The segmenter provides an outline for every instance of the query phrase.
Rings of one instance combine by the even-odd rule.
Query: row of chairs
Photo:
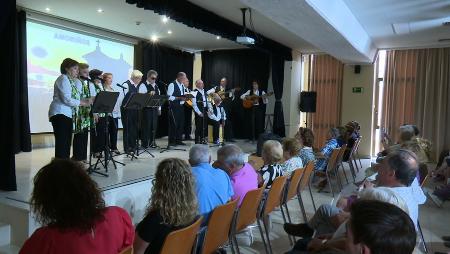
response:
[[[238,199],[230,201],[226,204],[216,207],[210,217],[207,226],[205,230],[200,230],[202,218],[200,218],[190,226],[170,233],[166,238],[161,251],[162,254],[176,253],[183,254],[197,253],[206,254],[210,254],[215,253],[220,247],[229,243],[233,253],[240,253],[239,247],[236,235],[255,223],[256,220],[259,229],[266,253],[272,253],[272,248],[269,235],[268,215],[275,210],[276,206],[280,208],[284,222],[292,222],[287,203],[293,198],[297,198],[305,221],[307,220],[305,209],[301,193],[308,187],[313,204],[315,210],[316,208],[312,194],[310,181],[314,168],[314,163],[310,162],[305,168],[301,168],[294,171],[289,179],[286,175],[276,178],[272,184],[271,189],[265,193],[265,185],[257,189],[248,192],[244,198],[240,207],[237,207]],[[199,232],[204,232],[204,237],[202,242],[202,246],[198,247]],[[295,239],[289,238],[292,244]],[[196,249],[200,249],[199,253]]]

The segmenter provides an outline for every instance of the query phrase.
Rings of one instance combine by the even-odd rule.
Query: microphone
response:
[[[125,90],[128,88],[118,83],[115,85]]]

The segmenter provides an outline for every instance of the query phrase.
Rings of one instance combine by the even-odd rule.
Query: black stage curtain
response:
[[[235,41],[237,36],[241,35],[243,30],[242,26],[232,22],[188,1],[148,0],[126,0],[127,3],[131,4],[135,4],[140,8],[151,10],[161,15],[167,15],[172,19],[193,28],[199,29],[208,33],[219,35],[230,40]],[[292,60],[291,49],[277,42],[267,38],[261,35],[257,35],[249,29],[246,30],[247,35],[256,39],[255,45],[249,46],[263,52],[277,55],[288,61]]]
[[[149,43],[142,41],[135,47],[135,68],[141,70],[144,74],[143,79],[146,79],[146,74],[151,68],[158,72],[159,87],[164,95],[168,84],[175,80],[178,72],[185,72],[192,85],[193,81],[192,82],[193,70],[194,54],[175,49],[154,43]],[[158,129],[156,135],[158,137],[167,136],[168,132],[168,102],[162,108],[162,114],[159,118]]]
[[[269,77],[270,67],[270,59],[269,55],[253,49],[241,49],[237,50],[226,50],[202,51],[202,78],[207,88],[217,85],[222,77],[226,77],[228,81],[228,88],[240,87],[242,92],[235,94],[238,96],[250,89],[253,80],[257,80],[260,86],[260,88],[267,91],[267,85]],[[245,119],[250,119],[248,113],[243,109],[241,100],[237,97],[232,103],[231,108],[232,111],[233,131],[235,138],[251,138],[250,122]]]
[[[0,13],[0,30],[3,38],[10,38],[4,40],[5,45],[0,48],[0,73],[4,87],[3,91],[0,95],[0,114],[3,120],[0,126],[0,133],[4,134],[0,145],[0,190],[13,191],[17,190],[15,171],[15,153],[22,151],[31,151],[31,140],[29,128],[27,91],[26,64],[26,43],[25,38],[26,34],[25,27],[26,16],[24,12],[17,13],[15,3],[15,1],[6,1]]]
[[[284,71],[284,60],[280,57],[272,56],[271,62],[272,70],[272,82],[276,101],[275,102],[274,110],[273,127],[273,133],[278,135],[285,138],[285,129],[284,116],[283,107],[281,99],[283,95]]]

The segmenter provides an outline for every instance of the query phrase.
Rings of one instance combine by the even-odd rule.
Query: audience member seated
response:
[[[64,253],[69,254],[74,253],[118,253],[133,243],[134,237],[134,229],[130,217],[126,211],[118,207],[106,207],[100,191],[96,183],[91,179],[82,165],[70,160],[54,159],[51,163],[40,169],[34,178],[34,187],[31,197],[31,209],[35,215],[37,220],[43,227],[37,229],[25,243],[20,251],[21,254],[36,253]]]
[[[320,159],[317,159],[315,166],[315,170],[318,171],[322,171],[326,170],[326,167],[328,163],[328,159],[329,159],[332,153],[333,149],[335,149],[339,147],[337,140],[339,136],[339,130],[336,128],[331,128],[328,133],[327,141],[326,142],[324,146],[321,150],[319,154]]]
[[[230,176],[234,192],[232,199],[239,199],[238,206],[240,206],[247,192],[258,188],[258,174],[254,168],[248,163],[244,163],[244,155],[241,149],[237,146],[233,144],[229,144],[222,147],[217,151],[217,161],[212,165],[218,168],[225,170]]]
[[[203,217],[203,224],[206,225],[210,212],[216,207],[225,204],[231,199],[234,194],[230,179],[227,173],[223,170],[214,169],[210,164],[211,158],[209,147],[206,145],[197,144],[192,146],[189,152],[189,162],[192,167],[192,172],[195,178],[197,198],[198,200],[199,212]]]
[[[259,172],[261,176],[259,180],[261,184],[266,184],[266,189],[270,189],[273,182],[276,178],[283,175],[283,166],[281,163],[283,156],[283,150],[281,145],[278,141],[274,140],[268,140],[263,144],[262,153],[262,158],[264,162],[264,165]]]
[[[295,138],[299,140],[302,147],[299,152],[299,156],[302,160],[302,164],[305,166],[311,161],[315,161],[316,159],[313,150],[314,139],[314,135],[311,129],[302,127],[300,127],[299,130],[295,136]]]
[[[377,176],[377,187],[388,187],[406,202],[411,219],[416,226],[418,218],[418,206],[426,201],[426,197],[418,185],[416,177],[418,166],[417,157],[410,150],[400,149],[389,154],[377,165],[379,173]],[[288,234],[304,237],[311,237],[312,233],[315,229],[318,235],[332,233],[336,228],[333,221],[337,220],[342,222],[349,215],[345,213],[345,207],[336,207],[329,205],[321,205],[313,217],[308,223],[302,224],[296,224],[286,223],[284,227]],[[367,181],[363,184],[363,188],[373,188],[374,184]],[[338,202],[347,204],[350,208],[351,202],[355,198],[345,198],[347,202]]]
[[[343,161],[348,161],[352,150],[358,138],[360,138],[360,132],[359,134],[360,127],[359,123],[355,121],[351,121],[346,124],[345,129],[346,127],[346,141],[347,147],[345,152],[344,153],[343,157]]]
[[[312,239],[308,237],[298,240],[291,251],[287,252],[287,254],[314,252],[314,253],[318,252],[322,253],[322,251],[330,249],[338,249],[344,251],[345,249],[346,235],[347,231],[346,226],[348,219],[343,220],[345,221],[337,220],[330,221],[334,224],[330,225],[335,229],[334,233],[317,235]],[[408,209],[405,201],[394,192],[386,187],[379,187],[377,188],[370,188],[362,190],[358,195],[358,200],[373,200],[385,202],[392,204],[400,208],[408,214]],[[345,213],[345,218],[351,217],[349,213]],[[327,243],[323,243],[325,239]]]
[[[387,149],[379,153],[379,156],[385,156],[390,152],[394,150],[401,149],[406,149],[411,151],[415,153],[419,159],[419,163],[425,163],[429,161],[427,154],[426,146],[422,143],[419,143],[419,139],[416,138],[414,128],[412,125],[404,125],[399,127],[399,139],[397,144],[390,145]],[[393,142],[388,142],[391,143]]]
[[[157,167],[148,208],[145,217],[136,227],[136,237],[134,243],[134,254],[153,253],[159,253],[168,234],[174,231],[190,225],[195,221],[198,211],[197,199],[195,191],[195,179],[188,164],[183,160],[176,158],[168,158],[160,162]]]
[[[416,234],[413,222],[407,214],[401,209],[394,205],[388,203],[377,201],[368,201],[359,201],[353,204],[350,210],[350,218],[347,224],[347,231],[346,252],[350,254],[368,253],[369,254],[384,254],[388,253],[405,254],[409,254],[413,253],[416,243]]]
[[[289,175],[295,170],[299,168],[303,168],[304,166],[302,160],[299,156],[299,154],[301,147],[301,143],[295,138],[287,138],[283,140],[283,156],[285,161],[283,165],[283,171],[284,175]]]
[[[446,153],[441,153],[441,155],[439,159],[438,163],[435,170],[433,170],[432,175],[436,182],[437,181],[442,181],[446,182],[450,177],[450,153],[448,150],[444,152]]]

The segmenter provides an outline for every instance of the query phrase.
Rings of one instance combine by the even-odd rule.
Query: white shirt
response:
[[[202,89],[197,89],[197,91],[193,91],[196,93],[192,95],[194,96],[194,97],[192,101],[193,107],[194,110],[196,114],[200,115],[202,113],[199,109],[197,105],[197,102],[196,97],[198,93],[200,93],[202,97],[201,101],[203,101],[203,107],[207,107],[207,100],[205,95],[205,91]]]
[[[143,93],[143,94],[147,93],[147,89],[145,85],[140,85],[138,91],[138,93]],[[128,83],[126,82],[124,84],[123,82],[123,86],[127,89],[124,90],[125,95],[129,90]],[[135,84],[131,79],[127,80],[133,85],[136,87],[140,84]]]
[[[417,179],[416,177],[410,187],[395,187],[391,188],[391,189],[404,199],[408,208],[409,212],[409,214],[417,230],[417,223],[419,215],[419,208],[418,206],[425,203],[426,199],[426,197],[423,192],[418,183]]]
[[[208,113],[209,111],[208,117],[212,120],[218,122],[221,120],[226,120],[226,114],[224,108],[220,106],[216,107],[217,109],[217,114],[215,115],[214,113],[213,106],[212,104],[208,102]]]
[[[48,114],[49,118],[53,116],[58,114],[62,114],[67,117],[72,118],[72,108],[80,105],[80,100],[74,99],[72,97],[72,86],[67,75],[63,74],[56,79],[54,86],[54,90],[53,99],[50,105]],[[82,85],[80,80],[75,78],[73,82],[80,94]]]
[[[178,80],[175,80],[175,82],[173,82],[168,85],[167,94],[168,96],[169,94],[169,101],[173,101],[177,98],[174,96],[173,97],[174,87],[176,84],[181,92],[181,95],[184,95],[185,93],[185,89],[184,85],[178,82]],[[179,101],[180,105],[182,105],[186,102],[185,101],[181,100]]]
[[[160,94],[161,92],[157,86],[155,82],[151,83],[150,83],[147,79],[146,84],[152,86],[153,89],[156,95],[156,90],[158,90]],[[159,105],[158,110],[161,111],[161,106],[160,107]],[[148,91],[149,94],[151,91]]]
[[[248,90],[246,93],[242,94],[240,98],[243,100],[245,99],[245,97],[250,95],[250,91],[252,90]],[[263,97],[262,100],[264,104],[267,104],[268,102],[268,98]],[[260,96],[259,90],[253,92],[254,95]],[[259,99],[258,102],[254,103],[254,105],[259,105]],[[261,96],[266,94],[263,90]]]
[[[124,97],[123,93],[120,93],[121,88],[113,86],[110,87],[112,88],[104,88],[104,91],[111,92],[119,92],[119,95],[113,110],[112,114],[113,118],[120,118],[121,116],[120,110],[120,106]]]

